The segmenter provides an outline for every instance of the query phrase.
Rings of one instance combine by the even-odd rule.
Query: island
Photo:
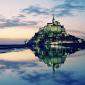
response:
[[[28,47],[28,45],[32,46],[39,45],[60,45],[70,47],[68,46],[72,47],[70,46],[75,46],[84,47],[85,46],[85,42],[84,39],[79,38],[74,36],[67,33],[66,32],[66,31],[63,25],[59,24],[61,23],[57,21],[56,22],[54,17],[53,15],[52,23],[47,23],[47,25],[39,29],[40,30],[36,33],[35,34],[32,38],[33,39],[28,40],[30,41],[26,43],[27,45]]]

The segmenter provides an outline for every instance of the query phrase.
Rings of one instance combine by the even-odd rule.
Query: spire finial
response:
[[[53,13],[53,17],[52,22],[54,26],[55,17],[54,19],[54,15]]]

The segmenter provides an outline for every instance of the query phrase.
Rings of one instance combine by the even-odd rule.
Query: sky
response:
[[[29,39],[33,36],[35,32],[37,32],[39,28],[45,25],[46,25],[47,22],[51,22],[53,13],[55,16],[55,20],[57,20],[63,25],[64,25],[67,31],[69,30],[72,31],[70,32],[75,31],[77,35],[81,35],[83,33],[84,35],[85,29],[85,0],[0,0],[0,38],[17,39]]]

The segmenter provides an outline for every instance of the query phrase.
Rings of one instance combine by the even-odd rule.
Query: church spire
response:
[[[52,22],[54,26],[55,19],[53,14],[53,17]]]

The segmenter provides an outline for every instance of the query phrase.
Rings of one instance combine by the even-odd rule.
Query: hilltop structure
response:
[[[52,23],[47,23],[47,25],[43,27],[42,28],[44,32],[52,32],[61,33],[59,34],[64,33],[65,34],[66,33],[65,30],[64,26],[59,23],[61,22],[55,21],[55,19],[53,15]]]
[[[54,17],[53,15],[52,23],[47,23],[47,25],[41,28],[40,28],[39,32],[35,33],[35,34],[32,38],[27,44],[36,45],[40,45],[45,44],[46,45],[51,44],[49,45],[56,44],[54,45],[65,44],[70,44],[68,43],[73,44],[75,44],[73,43],[78,44],[85,43],[84,40],[69,34],[67,34],[65,29],[63,25],[59,24],[61,23],[57,21],[56,22]]]

